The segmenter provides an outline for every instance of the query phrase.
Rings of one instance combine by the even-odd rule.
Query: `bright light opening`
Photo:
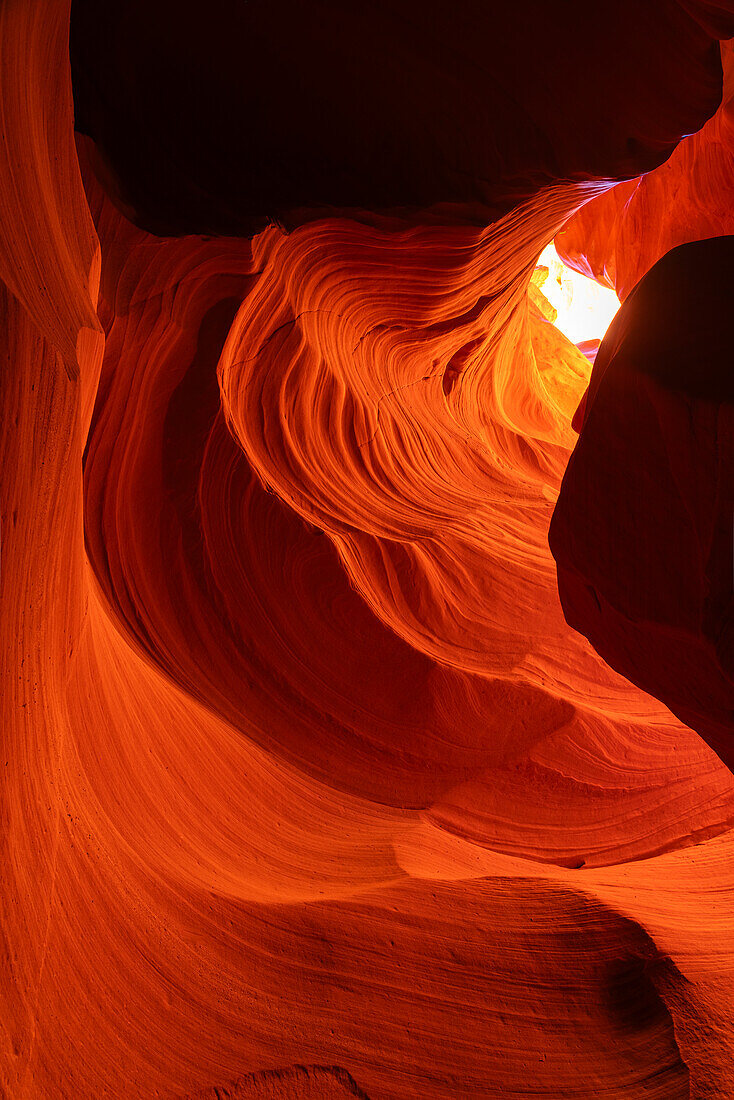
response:
[[[566,266],[550,243],[540,255],[532,280],[557,313],[553,323],[573,343],[578,345],[595,343],[601,340],[621,304],[614,292]]]

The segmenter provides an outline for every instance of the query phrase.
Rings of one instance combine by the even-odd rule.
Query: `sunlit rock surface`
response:
[[[705,128],[723,127],[718,39],[734,33],[727,4],[571,5],[563,22],[550,5],[525,4],[512,15],[478,6],[367,11],[213,3],[206,19],[163,3],[123,7],[106,22],[82,1],[75,10],[76,142],[65,3],[10,0],[0,9],[2,429],[3,893],[2,1092],[11,1098],[514,1097],[714,1098],[734,1094],[731,969],[734,964],[734,793],[724,712],[704,698],[683,661],[674,685],[639,670],[662,668],[671,631],[647,640],[634,602],[658,546],[677,565],[665,502],[696,510],[715,558],[681,540],[686,566],[714,560],[713,586],[648,589],[719,684],[732,674],[718,594],[725,600],[723,527],[732,459],[728,391],[684,392],[666,373],[665,332],[635,373],[625,359],[637,299],[643,336],[651,313],[638,279],[671,246],[681,206],[659,198],[615,259],[621,308],[595,363],[556,327],[535,268],[552,239],[568,262],[599,275],[591,209],[615,209],[613,181],[644,172],[647,190],[675,164],[691,195],[725,193],[725,172],[709,174]],[[627,602],[612,634],[561,599],[547,532],[568,466],[554,525],[572,540],[576,573],[598,568]],[[700,335],[716,369],[725,323],[721,271],[726,241],[698,256],[712,320],[703,335],[677,310],[674,344],[684,369]],[[631,537],[624,488],[636,472],[650,476],[641,553]],[[731,232],[723,214],[686,240]],[[639,647],[634,671],[616,653]]]

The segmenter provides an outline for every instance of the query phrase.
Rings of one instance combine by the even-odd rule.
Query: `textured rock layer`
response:
[[[726,4],[572,5],[560,23],[551,6],[525,2],[514,16],[466,3],[460,12],[379,4],[374,13],[249,4],[237,14],[215,2],[205,26],[167,4],[125,6],[103,26],[97,6],[76,5],[73,43],[79,134],[74,136],[66,4],[9,0],[0,8],[2,433],[3,910],[2,1090],[9,1098],[514,1097],[705,1098],[731,1095],[734,781],[729,768],[731,658],[724,525],[731,512],[732,425],[721,356],[730,238],[694,247],[697,267],[652,267],[672,245],[731,232],[718,43],[734,26]],[[554,236],[571,262],[611,281],[627,301],[599,352],[582,412],[570,423],[590,383],[590,361],[549,323],[528,287],[538,255]],[[680,310],[634,358],[628,350],[693,271],[712,319],[697,330]],[[705,349],[710,372],[691,371],[686,350]],[[232,108],[201,136],[212,102]],[[625,493],[633,478],[646,496],[635,513]],[[642,214],[617,204],[635,187]]]

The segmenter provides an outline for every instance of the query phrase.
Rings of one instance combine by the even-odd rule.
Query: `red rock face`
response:
[[[0,10],[0,245],[3,733],[2,1094],[15,1098],[590,1097],[679,1099],[734,1096],[732,967],[732,473],[728,92],[722,101],[719,39],[734,34],[734,14],[723,4],[524,5],[510,13],[471,4],[365,8],[211,4],[206,17],[158,2],[101,13],[81,0],[72,14],[73,96],[65,3],[10,0]],[[531,274],[541,250],[554,236],[568,261],[608,280],[626,300],[593,365],[547,320]]]
[[[665,702],[731,764],[734,697],[732,634],[734,494],[732,440],[734,405],[726,318],[734,296],[728,279],[734,257],[734,238],[726,235],[680,246],[660,259],[632,291],[599,352],[584,409],[580,439],[566,471],[551,530],[551,544],[558,563],[560,593],[567,619],[583,632],[612,666]]]

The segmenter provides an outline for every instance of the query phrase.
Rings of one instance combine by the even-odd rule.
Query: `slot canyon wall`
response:
[[[2,741],[2,1096],[12,1100],[448,1098],[703,1100],[734,1096],[734,428],[731,338],[734,260],[734,3],[714,0],[501,5],[474,0],[278,3],[6,0],[0,5],[0,389]],[[532,272],[551,239],[567,263],[614,288],[623,304],[592,363],[552,324]]]

